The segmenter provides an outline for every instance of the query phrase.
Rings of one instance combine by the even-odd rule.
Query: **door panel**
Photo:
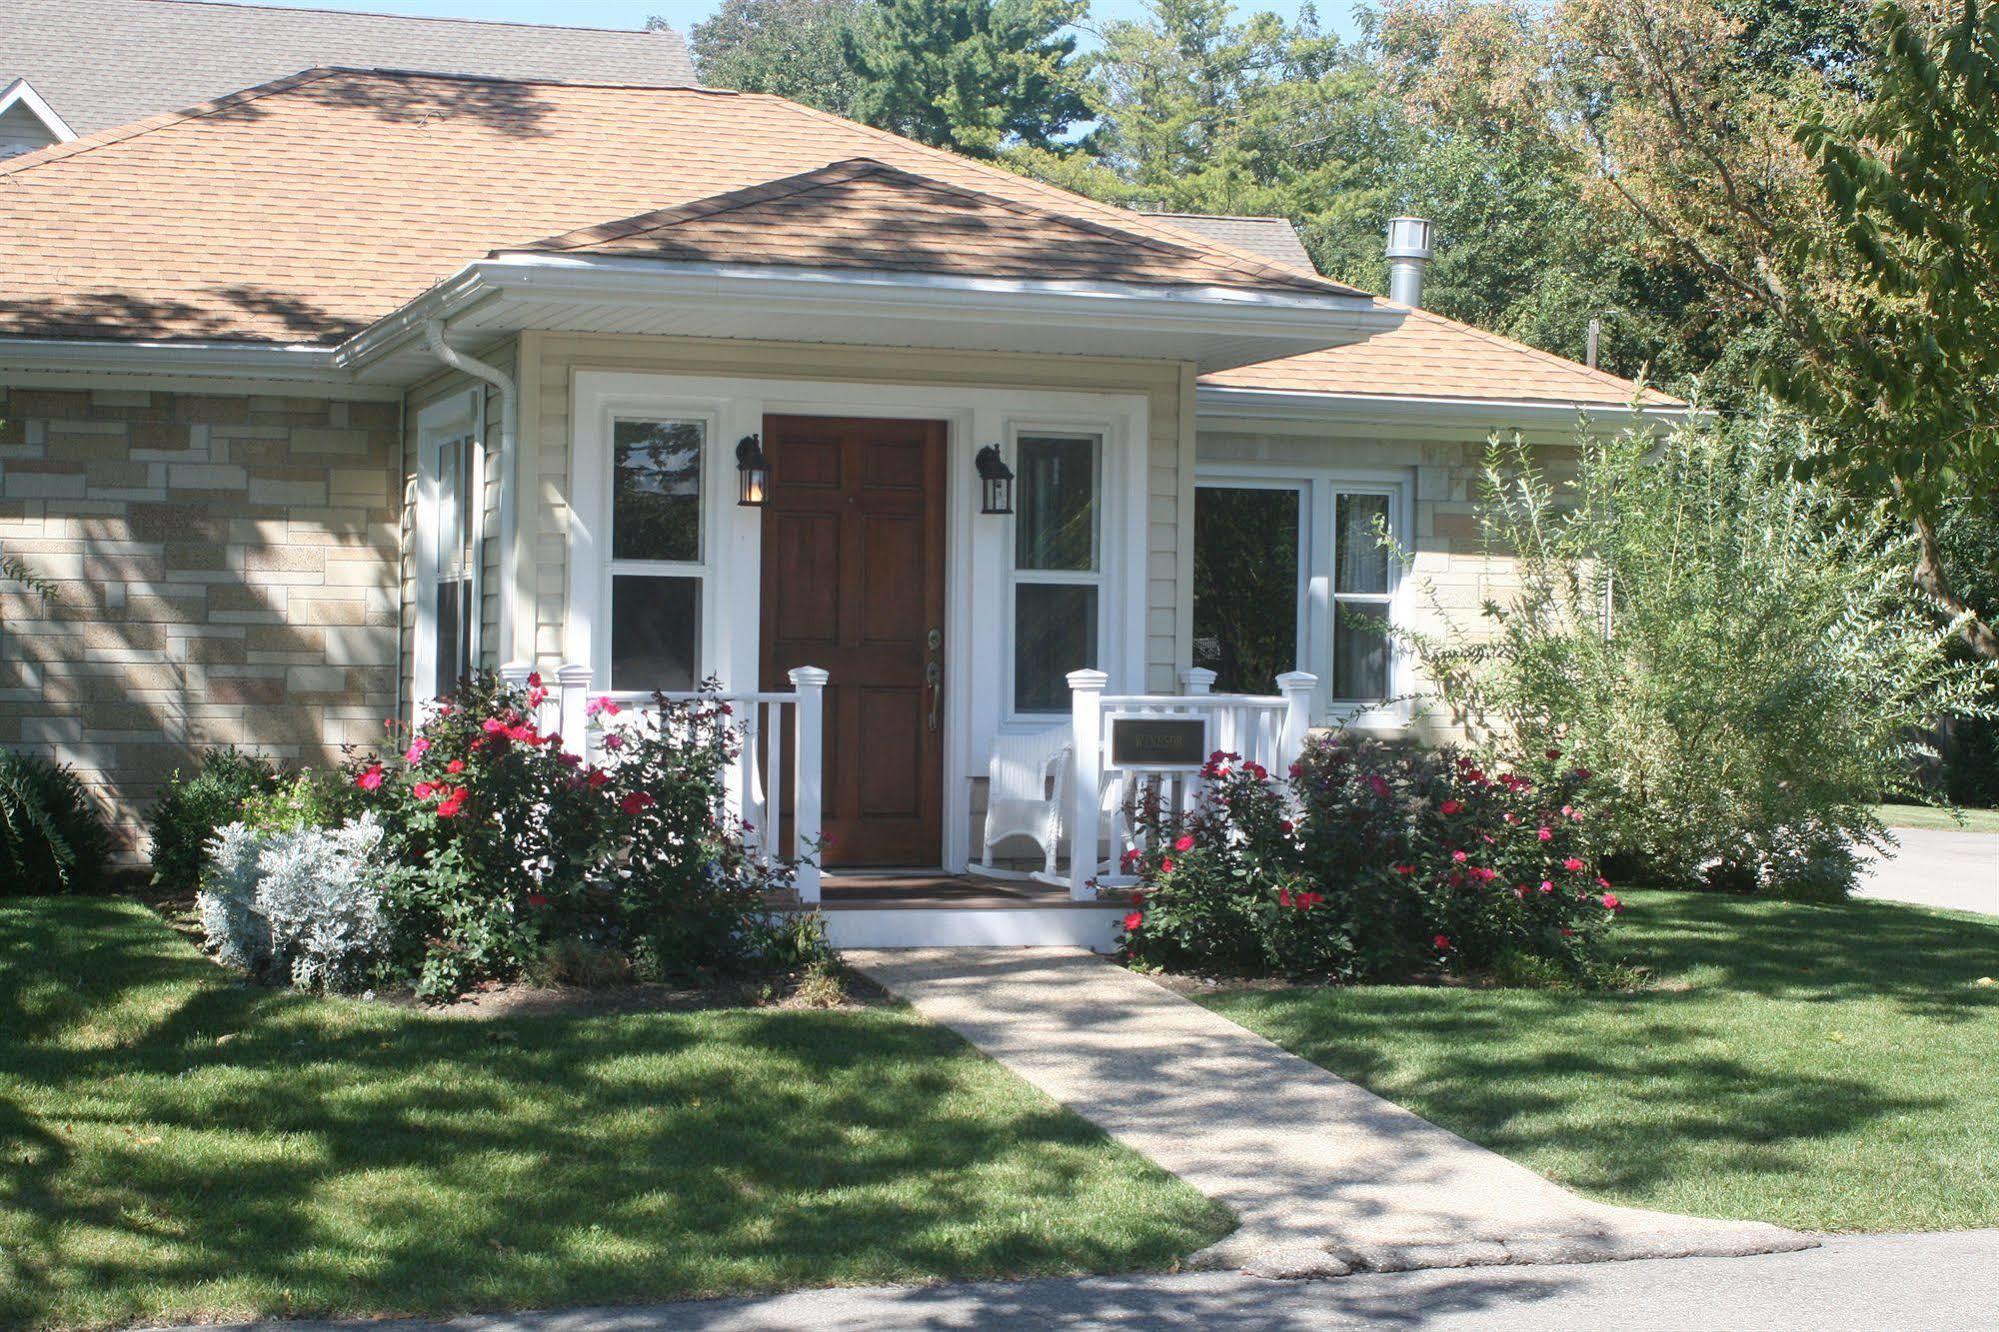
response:
[[[944,650],[933,654],[927,637],[943,627],[944,560],[945,426],[940,422],[771,415],[764,420],[764,446],[772,471],[763,515],[762,636],[763,688],[787,689],[786,671],[808,663],[828,669],[824,769],[825,864],[931,866],[941,862],[942,733],[930,726],[933,698],[924,673],[933,659],[949,670]]]

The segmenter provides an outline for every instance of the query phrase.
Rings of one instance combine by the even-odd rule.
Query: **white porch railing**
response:
[[[823,693],[829,673],[813,666],[790,670],[790,692],[761,691],[710,695],[693,692],[666,693],[667,701],[718,701],[729,705],[743,734],[739,753],[725,774],[729,813],[748,824],[745,836],[754,854],[769,862],[783,857],[784,808],[790,805],[790,833],[798,863],[794,885],[803,903],[816,905],[821,899],[821,872],[815,858],[822,833],[823,783]],[[595,697],[616,701],[623,716],[643,715],[653,703],[653,693],[590,690],[591,668],[569,663],[556,671],[536,724],[544,732],[560,733],[565,750],[589,759],[601,752],[604,729],[619,724],[608,716],[596,731],[589,726],[589,703]],[[502,681],[523,689],[534,668],[521,662],[501,667]],[[791,764],[786,765],[786,737],[790,739]]]
[[[1126,851],[1140,849],[1138,834],[1126,812],[1134,797],[1159,800],[1162,813],[1188,813],[1199,796],[1201,777],[1184,767],[1153,769],[1111,763],[1112,725],[1119,717],[1198,718],[1206,723],[1206,750],[1239,754],[1244,762],[1258,763],[1281,781],[1302,750],[1310,727],[1311,699],[1318,679],[1307,672],[1290,672],[1277,677],[1278,696],[1213,695],[1214,672],[1197,668],[1181,671],[1182,695],[1108,695],[1108,676],[1097,670],[1079,670],[1066,676],[1072,691],[1072,778],[1068,785],[1069,887],[1073,900],[1089,900],[1092,880],[1109,887],[1136,882],[1121,869]]]

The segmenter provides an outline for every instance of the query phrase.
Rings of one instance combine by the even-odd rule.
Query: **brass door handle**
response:
[[[933,732],[938,730],[940,725],[942,666],[937,661],[933,660],[926,664],[924,676],[925,682],[931,693],[931,705],[928,718],[928,729]]]

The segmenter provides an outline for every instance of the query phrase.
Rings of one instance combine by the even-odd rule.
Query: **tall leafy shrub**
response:
[[[1525,448],[1496,446],[1485,469],[1480,516],[1491,551],[1516,561],[1519,589],[1487,603],[1480,623],[1412,642],[1445,703],[1482,740],[1524,754],[1556,746],[1611,785],[1606,843],[1641,874],[1666,882],[1811,893],[1843,892],[1856,870],[1850,846],[1882,835],[1868,807],[1885,793],[1905,790],[1938,718],[1991,711],[1991,669],[1949,658],[1952,632],[1917,596],[1908,574],[1915,552],[1888,514],[1792,472],[1813,446],[1797,425],[1767,413],[1736,421],[1683,423],[1661,440],[1637,433],[1584,442],[1573,490],[1560,492]]]
[[[200,886],[206,847],[220,828],[243,817],[244,802],[275,790],[279,779],[275,768],[268,759],[228,747],[205,752],[195,773],[185,776],[176,769],[148,816],[154,886],[172,894],[194,893]]]
[[[67,767],[35,754],[0,750],[0,893],[51,894],[91,887],[104,868],[110,841],[101,816],[78,777]]]

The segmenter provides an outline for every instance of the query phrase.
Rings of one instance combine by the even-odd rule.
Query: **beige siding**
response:
[[[532,505],[522,508],[522,538],[531,542],[536,660],[547,667],[561,660],[567,584],[567,507],[572,383],[577,371],[599,370],[821,380],[841,382],[1145,394],[1149,403],[1147,488],[1148,570],[1146,657],[1148,688],[1171,688],[1183,638],[1186,594],[1179,555],[1179,536],[1191,491],[1183,495],[1183,479],[1192,454],[1191,375],[1172,363],[738,341],[544,334],[537,339],[540,371],[533,378],[534,415],[523,423],[524,466],[537,481]]]
[[[58,587],[53,607],[15,586],[0,587],[0,744],[39,750],[74,765],[115,814],[126,850],[137,848],[136,818],[168,773],[203,747],[231,744],[301,761],[335,761],[342,743],[372,743],[395,706],[397,512],[394,477],[400,440],[400,404],[291,397],[15,387],[0,390],[0,545]]]

